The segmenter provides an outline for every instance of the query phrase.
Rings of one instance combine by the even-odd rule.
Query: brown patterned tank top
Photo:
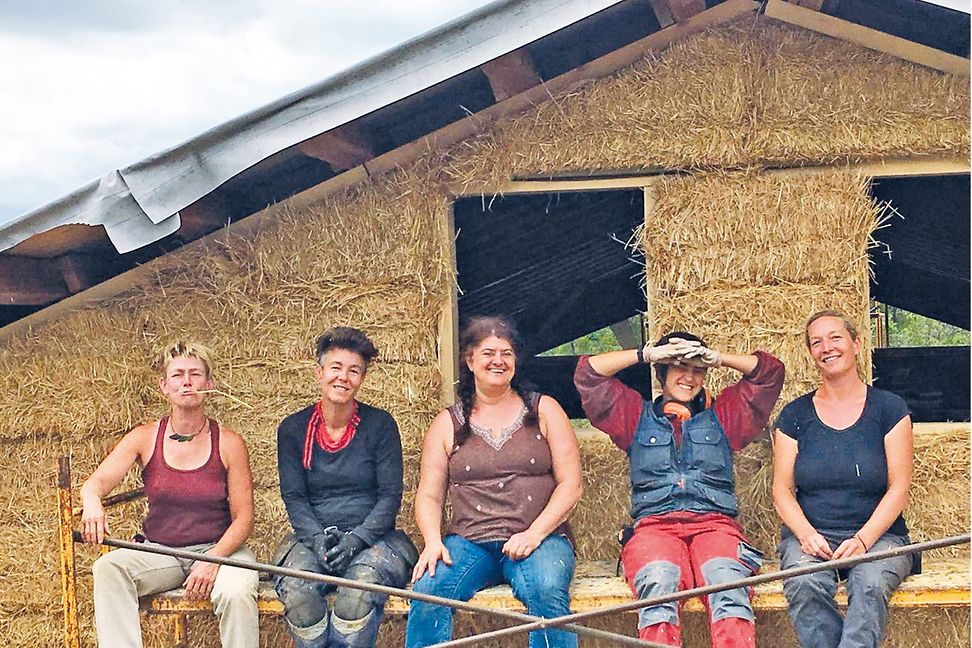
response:
[[[525,404],[517,419],[496,438],[487,430],[470,423],[471,434],[460,447],[454,447],[448,463],[448,490],[452,508],[452,516],[448,532],[476,542],[506,540],[514,534],[526,530],[546,506],[556,485],[553,473],[550,449],[537,424],[524,425],[528,411]],[[466,419],[460,402],[448,408],[456,431]],[[565,521],[553,533],[570,536],[569,525]],[[537,410],[540,394],[533,393],[529,398],[533,412]]]

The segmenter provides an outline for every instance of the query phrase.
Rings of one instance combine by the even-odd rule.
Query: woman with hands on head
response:
[[[555,399],[525,389],[516,368],[521,346],[513,325],[499,317],[476,317],[465,326],[460,341],[460,372],[456,403],[436,416],[426,435],[422,451],[420,480],[415,501],[415,515],[425,546],[413,571],[414,591],[466,601],[482,588],[507,581],[531,614],[546,618],[569,614],[569,586],[576,562],[567,517],[582,493],[579,449],[569,419]],[[412,600],[406,631],[406,647],[419,648],[451,639],[453,609]],[[530,633],[529,646],[557,648],[577,646],[576,634],[559,630],[539,630]],[[452,505],[452,517],[446,537],[442,537],[442,514],[447,491]]]
[[[136,427],[126,434],[80,489],[82,503],[81,534],[86,543],[100,543],[109,531],[101,499],[119,485],[132,466],[139,463],[149,508],[142,527],[146,542],[222,557],[253,560],[253,554],[243,544],[253,529],[253,493],[249,460],[243,439],[235,431],[222,427],[204,413],[205,391],[212,387],[210,352],[200,344],[178,341],[162,352],[160,388],[170,403],[170,414]],[[95,621],[99,645],[103,648],[142,647],[137,597],[183,586],[187,601],[211,599],[218,619],[223,648],[254,648],[258,647],[257,571],[125,549],[116,549],[98,558],[93,565]]]
[[[403,493],[402,448],[397,424],[388,412],[358,401],[356,396],[378,351],[364,332],[352,327],[333,327],[317,338],[315,375],[319,388],[320,400],[285,418],[278,427],[278,466],[281,493],[293,530],[280,545],[272,562],[281,566],[394,587],[405,587],[418,553],[409,538],[394,526]],[[297,648],[353,647],[368,648],[375,643],[387,596],[349,587],[338,587],[331,611],[325,597],[336,587],[293,577],[277,577],[276,590],[285,608],[285,620]]]
[[[736,519],[738,510],[734,484],[732,453],[748,445],[763,429],[780,392],[784,376],[783,363],[763,351],[742,355],[720,353],[690,333],[676,332],[662,337],[655,345],[636,350],[614,351],[580,359],[573,378],[590,423],[608,434],[614,443],[629,455],[634,531],[624,542],[621,557],[627,582],[638,598],[649,598],[699,586],[727,583],[754,574],[761,565],[761,554],[748,543]],[[711,594],[703,599],[709,615],[713,648],[754,646],[755,626],[749,591],[740,588]],[[639,638],[666,645],[682,645],[678,602],[643,607],[638,617]],[[619,371],[643,361],[651,363],[662,389],[661,395],[652,403],[614,377]],[[719,365],[736,370],[743,376],[712,400],[702,386],[708,369]]]
[[[862,344],[854,324],[841,312],[827,309],[810,316],[805,327],[805,342],[821,377],[821,387],[785,405],[775,424],[773,502],[784,524],[779,550],[782,570],[824,560],[853,557],[874,550],[884,550],[910,543],[902,513],[907,502],[913,467],[913,437],[909,410],[902,398],[866,384],[857,374],[857,359]],[[887,620],[887,604],[891,594],[912,569],[912,557],[907,555],[857,565],[843,572],[826,571],[790,578],[783,583],[790,615],[801,646],[826,648],[877,647],[883,638]],[[849,603],[845,619],[840,616],[834,598],[839,577],[847,579]]]

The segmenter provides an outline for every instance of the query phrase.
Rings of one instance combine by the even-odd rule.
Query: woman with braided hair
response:
[[[547,618],[569,614],[569,586],[576,562],[567,517],[582,493],[579,451],[571,424],[557,401],[527,389],[516,371],[520,344],[512,324],[499,317],[476,317],[465,326],[460,341],[461,359],[457,403],[436,415],[425,438],[422,452],[420,481],[415,500],[415,515],[425,546],[413,571],[414,591],[467,601],[480,589],[507,581],[531,614]],[[452,608],[412,601],[406,633],[406,647],[417,648],[450,640],[452,633]],[[529,646],[557,648],[577,646],[576,635],[560,630],[540,630],[530,633]],[[445,538],[441,532],[442,513],[447,491],[454,511]]]

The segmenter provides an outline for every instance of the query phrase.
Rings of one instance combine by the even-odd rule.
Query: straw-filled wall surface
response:
[[[314,337],[330,324],[353,324],[372,334],[382,354],[363,387],[362,400],[390,410],[399,422],[405,444],[407,484],[401,523],[414,534],[411,512],[421,435],[439,405],[440,379],[436,355],[438,317],[453,279],[444,229],[450,201],[445,185],[480,190],[519,174],[660,166],[707,170],[707,174],[665,181],[654,188],[654,205],[640,239],[647,253],[652,325],[694,327],[718,344],[738,351],[758,346],[783,356],[791,375],[784,394],[791,398],[812,384],[812,369],[800,351],[799,324],[813,308],[837,305],[864,322],[867,299],[866,245],[877,214],[862,179],[838,173],[810,178],[776,177],[759,174],[759,165],[826,164],[889,156],[963,155],[968,152],[967,82],[761,18],[732,25],[689,39],[616,75],[563,93],[452,148],[299,210],[275,208],[262,218],[260,231],[245,238],[222,237],[151,262],[156,276],[92,310],[67,315],[0,349],[0,511],[8,547],[0,561],[7,585],[0,594],[0,633],[11,647],[60,646],[60,609],[55,542],[53,467],[56,456],[71,452],[78,485],[130,425],[163,413],[150,354],[177,335],[198,338],[216,349],[220,386],[256,408],[214,398],[212,412],[248,441],[256,485],[257,527],[251,544],[265,560],[287,524],[275,476],[275,427],[282,417],[314,399],[311,348]],[[623,454],[584,443],[586,496],[573,519],[582,558],[610,558],[616,552],[611,529],[628,507]],[[744,524],[765,549],[776,531],[766,500],[768,449],[759,445],[740,464]],[[79,555],[83,640],[93,646],[88,570],[96,552],[86,548]],[[113,532],[122,538],[135,532],[142,505],[134,503],[112,517]],[[263,621],[265,646],[289,646],[278,619]],[[950,503],[927,509],[927,515],[968,523],[967,499],[963,513]],[[193,646],[218,646],[213,623],[199,623],[191,636]],[[385,645],[395,645],[402,626],[397,620],[384,629]],[[161,646],[163,631],[154,621],[147,626],[150,646]],[[947,633],[969,623],[959,612],[941,627]],[[776,643],[770,630],[769,645],[785,644],[786,622],[780,619]],[[629,618],[616,627],[630,631]]]

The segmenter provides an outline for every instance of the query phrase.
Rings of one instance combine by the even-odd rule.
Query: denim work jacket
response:
[[[681,444],[676,444],[671,420],[657,414],[650,403],[645,403],[634,440],[628,450],[632,491],[631,515],[635,521],[646,516],[684,510],[699,513],[717,512],[733,517],[739,512],[735,492],[731,448],[714,410],[709,408],[681,423]]]

